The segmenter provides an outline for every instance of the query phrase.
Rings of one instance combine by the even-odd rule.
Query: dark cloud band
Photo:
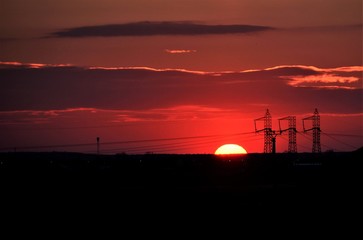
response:
[[[197,35],[220,34],[238,34],[258,32],[272,30],[272,27],[251,25],[211,25],[199,24],[191,22],[178,22],[180,21],[172,22],[150,22],[146,21],[144,22],[140,22],[120,24],[115,24],[95,26],[87,26],[62,30],[51,34],[52,37],[104,37],[127,36],[143,36],[166,35]]]
[[[47,110],[82,108],[113,109],[134,110],[166,108],[183,105],[213,106],[220,108],[239,108],[244,105],[258,102],[274,104],[285,109],[294,109],[296,104],[303,108],[307,109],[317,105],[326,111],[341,113],[354,113],[361,112],[362,73],[363,68],[359,66],[344,67],[325,69],[309,66],[295,65],[279,66],[267,69],[238,72],[224,72],[214,73],[167,69],[135,68],[102,68],[98,67],[86,68],[63,65],[25,64],[14,62],[0,62],[0,111]]]

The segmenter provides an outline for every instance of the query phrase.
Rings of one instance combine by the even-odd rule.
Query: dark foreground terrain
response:
[[[75,153],[0,153],[0,182],[2,194],[1,200],[19,207],[47,206],[51,209],[66,207],[82,208],[90,212],[97,210],[142,212],[151,211],[155,214],[160,210],[168,211],[172,215],[183,213],[185,209],[195,209],[192,211],[243,213],[249,211],[273,211],[276,215],[281,210],[293,213],[318,212],[322,210],[332,212],[353,212],[361,206],[362,159],[362,151],[345,153],[299,154],[251,154],[233,157],[219,157],[212,155],[93,155]]]

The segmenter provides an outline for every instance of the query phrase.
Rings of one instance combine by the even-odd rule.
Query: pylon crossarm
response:
[[[278,135],[282,135],[281,134],[286,132],[290,130],[289,128],[287,129],[281,129],[279,130],[280,134]]]
[[[288,117],[279,118],[278,120],[288,120],[292,117],[290,116],[286,116]]]
[[[308,117],[301,119],[303,120],[313,120],[314,118],[314,116],[310,116]]]
[[[255,133],[265,132],[264,131],[266,130],[264,129],[259,129],[261,130],[256,130]]]
[[[311,129],[304,129],[304,133],[315,129],[313,128],[309,128]]]

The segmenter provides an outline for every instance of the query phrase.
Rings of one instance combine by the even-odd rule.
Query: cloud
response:
[[[265,70],[269,70],[288,69],[302,69],[309,70],[315,72],[362,72],[363,70],[363,66],[348,66],[332,68],[320,68],[315,66],[297,65],[279,65],[281,66],[277,66],[273,67],[264,69]],[[253,70],[256,71],[261,71],[259,70]]]
[[[241,34],[265,31],[274,29],[272,27],[252,25],[242,25],[238,24],[230,25],[211,25],[203,24],[187,21],[169,21],[155,22],[146,21],[142,22],[138,22],[119,24],[114,24],[94,26],[87,26],[67,29],[51,33],[51,37],[74,37],[72,38],[81,37],[105,37],[128,36],[144,36],[167,35],[197,35],[220,34]]]
[[[301,32],[305,31],[312,32],[333,32],[361,31],[362,27],[361,23],[356,24],[344,25],[316,26],[310,26],[296,27],[284,29],[268,26],[237,24],[213,25],[190,21],[142,21],[138,22],[134,22],[117,24],[113,24],[84,26],[64,29],[50,33],[49,37],[63,38],[68,37],[72,38],[91,37],[111,37],[134,36],[146,36],[167,35],[171,36],[176,35],[182,35],[189,36],[218,34],[216,35],[227,34],[243,34],[273,30],[277,30],[297,32]]]
[[[164,108],[154,109],[150,109],[147,111],[125,111],[123,115],[119,115],[121,121],[126,122],[133,121],[179,121],[192,120],[209,119],[222,118],[228,116],[232,114],[238,114],[238,112],[228,109],[217,108],[204,106],[194,105],[180,105]]]
[[[334,25],[316,26],[312,26],[296,27],[288,29],[289,30],[302,32],[300,31],[307,31],[312,32],[310,31],[323,32],[330,32],[332,31],[339,32],[356,31],[361,31],[363,26],[362,23],[358,23],[356,24],[338,25]]]
[[[54,110],[32,110],[0,111],[0,125],[14,125],[39,124],[70,121],[75,116],[82,116],[88,119],[102,119],[111,124],[116,123],[144,122],[163,121],[174,121],[207,120],[241,115],[241,113],[237,111],[229,109],[215,108],[206,106],[192,105],[180,105],[164,108],[159,108],[144,110],[123,110],[88,108],[74,108]]]
[[[131,121],[147,118],[153,119],[158,116],[172,116],[172,112],[201,112],[201,108],[193,109],[184,106],[205,106],[209,108],[226,109],[239,109],[245,112],[264,110],[266,106],[283,111],[306,111],[316,107],[323,108],[326,112],[351,113],[361,112],[362,67],[356,66],[346,66],[335,68],[320,68],[313,66],[289,65],[257,70],[250,70],[238,72],[213,72],[191,71],[180,69],[157,69],[145,67],[127,67],[115,68],[93,67],[81,67],[65,65],[27,64],[12,62],[0,63],[0,111],[32,110],[37,111],[72,109],[98,109],[132,111],[119,113],[121,118],[126,116]],[[141,114],[134,114],[138,111],[157,113],[152,117]],[[184,105],[183,110],[173,108]],[[188,113],[184,116],[193,115]]]
[[[0,69],[15,68],[21,68],[36,69],[50,67],[70,67],[73,65],[67,64],[47,64],[33,63],[29,63],[11,62],[0,62]]]
[[[322,113],[319,115],[324,116],[339,117],[363,117],[363,112],[360,112],[356,113],[347,113],[343,114],[337,113]]]
[[[265,70],[275,70],[282,71],[286,73],[285,75],[281,74],[281,79],[287,79],[290,86],[297,87],[312,87],[316,88],[337,89],[362,89],[362,78],[363,66],[352,66],[332,68],[325,68],[325,69],[312,66],[290,65],[292,66],[278,66],[271,68]],[[289,71],[285,70],[289,69]]]
[[[351,77],[339,76],[332,74],[320,74],[322,75],[302,76],[294,76],[290,77],[291,79],[288,84],[294,87],[310,87],[325,88],[329,88],[333,89],[334,88],[353,89],[357,89],[361,87],[359,83],[359,78],[357,77]]]
[[[194,50],[190,50],[176,49],[165,49],[165,52],[171,54],[179,54],[190,53],[194,53],[198,51]]]

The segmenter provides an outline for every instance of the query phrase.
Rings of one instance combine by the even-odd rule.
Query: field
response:
[[[15,203],[20,207],[28,207],[33,204],[43,207],[54,204],[60,207],[64,205],[83,209],[88,208],[111,211],[117,209],[124,212],[151,211],[155,213],[161,210],[180,211],[186,208],[190,210],[244,213],[248,211],[272,211],[276,214],[280,211],[295,213],[330,211],[337,212],[349,212],[361,205],[359,189],[362,178],[360,171],[362,153],[359,151],[346,153],[298,154],[253,154],[231,157],[220,157],[213,155],[159,155],[155,154],[143,155],[92,155],[77,153],[63,153],[59,152],[43,153],[1,153],[0,170],[2,193],[2,201]]]

